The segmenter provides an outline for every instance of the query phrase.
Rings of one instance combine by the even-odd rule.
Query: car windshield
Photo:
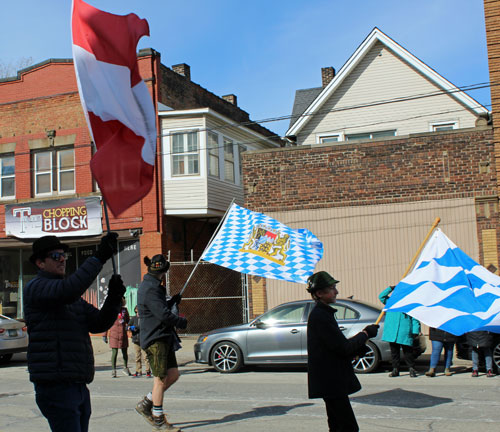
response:
[[[306,304],[302,303],[300,304],[289,304],[280,306],[273,309],[262,315],[258,320],[268,325],[284,324],[291,323],[296,323],[301,322],[303,317]]]

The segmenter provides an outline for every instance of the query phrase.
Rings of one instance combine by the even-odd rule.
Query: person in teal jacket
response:
[[[382,340],[390,343],[392,365],[393,369],[388,377],[395,377],[399,376],[400,362],[400,351],[403,350],[404,357],[405,361],[409,368],[409,374],[412,378],[417,377],[415,366],[415,359],[413,353],[413,346],[415,338],[420,334],[420,322],[406,314],[401,312],[395,312],[387,311],[385,318]],[[379,296],[380,301],[385,305],[395,287],[390,285]]]

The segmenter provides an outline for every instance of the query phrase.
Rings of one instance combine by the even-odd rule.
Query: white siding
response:
[[[479,253],[474,202],[474,198],[467,198],[397,204],[336,208],[274,213],[268,215],[293,228],[308,228],[324,243],[324,255],[316,267],[316,271],[325,270],[341,281],[338,287],[341,299],[353,295],[355,299],[366,301],[381,306],[377,295],[388,286],[398,283],[433,223],[436,217],[441,217],[441,222],[439,226],[448,237],[475,260],[479,261]],[[271,308],[286,301],[308,298],[305,285],[266,279],[268,307]]]
[[[296,143],[308,145],[318,142],[318,134],[339,133],[353,133],[370,132],[396,129],[398,136],[430,131],[430,123],[457,121],[459,128],[475,127],[476,116],[448,94],[400,102],[384,103],[369,107],[349,109],[361,105],[420,95],[426,95],[440,91],[438,87],[397,56],[382,43],[377,42],[335,92],[323,105],[317,114],[310,119],[298,135]]]
[[[205,120],[203,116],[185,116],[181,117],[167,117],[162,119],[162,138],[163,182],[164,208],[166,212],[172,211],[179,212],[186,210],[186,214],[197,209],[201,209],[201,214],[205,213],[207,206],[207,183],[205,166],[206,162],[205,154],[201,149],[205,148],[204,132],[205,126]],[[184,130],[195,130],[196,128],[200,131],[198,135],[199,157],[199,162],[200,172],[198,175],[186,176],[171,176],[171,139],[170,135],[174,132],[178,132]]]
[[[222,181],[218,179],[209,177],[208,180],[208,208],[212,210],[225,212],[233,198],[235,199],[235,203],[239,205],[244,205],[244,193],[242,187]]]

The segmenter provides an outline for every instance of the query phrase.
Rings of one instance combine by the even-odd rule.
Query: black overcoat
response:
[[[368,338],[364,332],[359,333],[349,339],[345,337],[339,328],[334,316],[335,308],[318,301],[309,316],[307,328],[308,368],[308,388],[309,398],[337,398],[346,396],[360,390],[361,386],[354,372],[351,361],[363,347]]]
[[[492,346],[493,342],[493,337],[491,333],[487,331],[476,331],[472,332],[466,333],[466,339],[468,345],[474,348],[487,348]]]

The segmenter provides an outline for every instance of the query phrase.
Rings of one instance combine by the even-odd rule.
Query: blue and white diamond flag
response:
[[[441,230],[437,229],[425,246],[412,272],[396,286],[384,310],[403,312],[432,327],[439,328],[455,335],[461,335],[471,331],[482,330],[500,333],[500,277],[492,273],[477,263],[453,243]]]
[[[201,258],[206,261],[243,273],[300,283],[306,283],[307,279],[314,271],[315,265],[323,257],[323,245],[314,234],[305,229],[292,229],[274,219],[267,216],[233,204],[228,213],[218,233],[213,241],[204,252]]]

